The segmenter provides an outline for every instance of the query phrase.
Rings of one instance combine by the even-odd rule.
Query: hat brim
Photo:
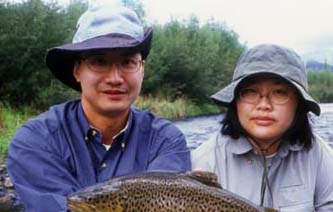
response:
[[[251,75],[244,76],[232,82],[228,85],[219,91],[212,95],[211,96],[215,103],[222,106],[229,107],[231,102],[234,100],[235,95],[235,91],[240,82],[249,77],[249,76],[253,76],[254,74],[249,74]],[[319,104],[313,99],[303,87],[296,82],[292,80],[278,74],[270,72],[261,72],[256,74],[270,74],[275,75],[282,78],[286,80],[293,85],[299,91],[306,103],[308,110],[319,116],[321,111]]]
[[[73,72],[75,62],[79,57],[80,53],[85,51],[104,50],[109,50],[113,49],[122,48],[131,49],[135,51],[141,52],[143,60],[144,58],[145,60],[149,53],[151,46],[153,32],[152,28],[148,28],[145,32],[143,40],[139,41],[127,35],[119,34],[114,33],[89,39],[79,43],[73,43],[60,46],[49,49],[46,54],[46,64],[54,75],[62,82],[68,86],[78,91],[81,91],[81,87],[74,77]]]

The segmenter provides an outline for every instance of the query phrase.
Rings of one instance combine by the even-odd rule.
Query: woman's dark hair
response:
[[[309,116],[308,111],[307,104],[303,98],[299,98],[298,106],[296,112],[293,123],[289,129],[285,133],[282,137],[283,140],[289,142],[289,144],[297,144],[295,143],[303,144],[305,149],[309,149],[312,147],[312,143],[314,138],[313,132],[311,124],[312,120]],[[238,117],[235,100],[230,103],[230,104],[224,117],[222,121],[222,126],[221,133],[227,135],[228,135],[234,139],[238,139],[241,136],[246,136],[247,132],[242,128],[240,123]],[[239,98],[238,97],[237,93],[237,88],[235,94],[235,99]],[[301,93],[298,93],[298,96],[301,97]]]

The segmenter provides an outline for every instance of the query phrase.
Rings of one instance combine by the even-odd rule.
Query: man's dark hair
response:
[[[307,105],[303,98],[299,98],[298,107],[295,115],[294,120],[291,126],[285,133],[282,137],[282,140],[290,143],[288,144],[297,144],[295,143],[303,144],[305,149],[311,149],[314,137],[311,124],[310,122],[312,121],[308,115],[308,110],[306,106]],[[228,106],[228,109],[222,121],[222,126],[221,133],[227,135],[231,136],[233,139],[237,139],[241,136],[246,136],[247,132],[242,128],[238,118],[235,100]],[[300,96],[300,94],[297,95]]]

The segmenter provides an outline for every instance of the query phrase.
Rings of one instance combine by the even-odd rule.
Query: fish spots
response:
[[[183,173],[157,173],[147,173],[115,178],[101,185],[97,185],[100,189],[96,189],[90,188],[84,189],[78,194],[68,198],[69,205],[76,195],[84,196],[87,198],[82,198],[77,205],[86,204],[85,202],[99,209],[95,211],[122,211],[131,212],[129,211],[144,212],[154,211],[170,212],[174,211],[181,212],[217,211],[240,212],[259,212],[263,210],[255,205],[234,194],[215,186],[216,182],[210,183],[210,178],[205,177],[203,181],[197,174],[195,178]],[[75,212],[75,206],[70,209]],[[81,211],[79,212],[90,212],[91,210]],[[216,178],[212,177],[212,181]]]

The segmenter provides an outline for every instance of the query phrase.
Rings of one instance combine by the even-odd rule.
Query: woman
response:
[[[243,53],[239,60],[235,70],[232,82],[211,97],[220,105],[227,107],[227,112],[222,122],[222,128],[213,139],[204,143],[192,152],[192,163],[193,169],[197,169],[215,172],[222,187],[248,199],[259,205],[274,208],[284,212],[333,211],[333,153],[329,146],[313,133],[308,114],[310,111],[320,116],[320,108],[318,104],[307,92],[307,79],[305,67],[300,57],[292,50],[276,45],[259,45]]]

